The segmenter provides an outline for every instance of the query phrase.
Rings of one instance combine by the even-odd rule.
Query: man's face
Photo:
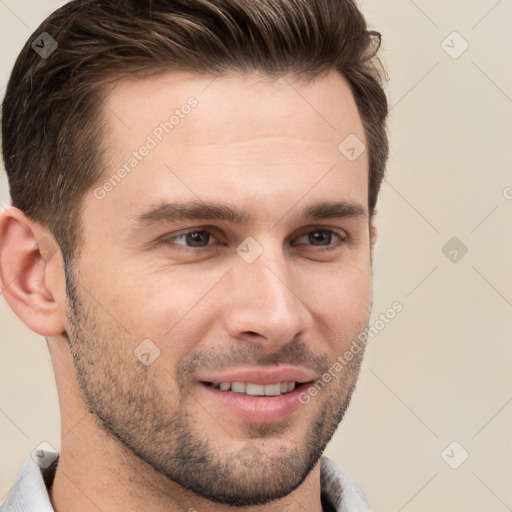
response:
[[[194,77],[175,73],[116,85],[106,99],[108,164],[104,179],[83,200],[84,241],[79,259],[75,263],[67,331],[79,382],[87,406],[102,427],[153,468],[185,488],[212,501],[240,505],[261,504],[285,495],[301,484],[316,463],[344,414],[358,375],[362,350],[305,405],[298,397],[323,375],[368,325],[371,303],[371,253],[368,211],[368,152],[351,162],[337,147],[352,133],[364,142],[364,131],[349,86],[335,73],[306,84],[290,77],[273,82],[263,76]],[[217,205],[216,214],[188,220],[176,206],[193,202],[195,206]],[[353,206],[333,217],[324,210],[314,216],[302,214],[318,204],[347,202]],[[244,215],[243,219],[218,218],[228,207]],[[171,126],[161,127],[178,110]],[[104,185],[114,175],[121,178]]]

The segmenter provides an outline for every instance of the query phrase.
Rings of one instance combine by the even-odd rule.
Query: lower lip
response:
[[[299,399],[299,395],[306,389],[306,385],[301,385],[297,387],[292,391],[278,396],[253,396],[242,393],[238,393],[230,391],[224,391],[205,384],[201,383],[201,388],[220,405],[235,414],[244,421],[255,423],[262,423],[277,422],[283,420],[297,410],[302,404]]]

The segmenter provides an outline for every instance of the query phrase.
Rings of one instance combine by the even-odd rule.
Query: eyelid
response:
[[[348,238],[348,233],[344,230],[340,228],[333,226],[325,226],[317,225],[319,226],[312,225],[314,226],[308,226],[304,228],[299,231],[300,234],[295,236],[295,238],[303,236],[312,232],[321,231],[330,231],[335,233],[343,239]]]
[[[192,233],[200,232],[204,231],[210,234],[216,239],[215,234],[211,231],[215,231],[215,227],[211,226],[203,226],[205,227],[192,228],[173,234],[165,235],[161,238],[161,242],[165,243],[169,243],[173,240],[179,237]],[[189,249],[201,249],[201,247],[195,248],[180,244],[177,244]],[[212,244],[205,246],[204,248],[208,247]]]
[[[330,232],[334,233],[339,239],[339,244],[330,244],[325,246],[321,245],[315,246],[317,245],[307,244],[310,247],[315,247],[326,251],[335,249],[347,242],[349,237],[348,233],[344,230],[330,226],[328,227],[309,227],[304,231],[300,234],[294,237],[293,242],[297,239],[315,232],[322,232],[320,231]]]

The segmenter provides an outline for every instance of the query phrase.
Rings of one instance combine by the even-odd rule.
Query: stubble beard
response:
[[[348,408],[363,358],[363,348],[307,407],[317,407],[314,418],[303,431],[302,438],[280,450],[264,450],[265,440],[272,438],[275,447],[275,435],[282,435],[300,420],[300,416],[277,423],[260,424],[248,423],[243,427],[243,438],[237,440],[232,451],[215,450],[215,439],[209,439],[207,425],[197,423],[193,407],[195,402],[190,399],[186,384],[191,382],[183,369],[190,371],[190,360],[180,363],[175,382],[176,386],[172,393],[166,393],[157,384],[157,376],[137,360],[130,349],[119,349],[133,345],[118,340],[130,341],[126,332],[102,313],[99,306],[95,307],[92,300],[87,303],[79,295],[75,284],[70,278],[67,282],[68,298],[68,341],[78,382],[85,405],[98,427],[121,443],[124,448],[171,481],[199,496],[216,503],[240,507],[265,504],[288,495],[302,484],[317,463]],[[303,352],[304,346],[297,343],[295,357],[310,362],[311,355]],[[317,371],[322,364],[324,371],[329,367],[328,361],[317,357]],[[101,323],[100,318],[107,318],[108,322]]]

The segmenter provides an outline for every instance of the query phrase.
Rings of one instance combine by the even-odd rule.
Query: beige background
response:
[[[387,88],[392,108],[390,124],[392,147],[388,175],[380,200],[378,221],[380,232],[374,268],[374,321],[397,300],[405,307],[369,344],[364,368],[349,412],[326,453],[353,473],[361,485],[374,512],[427,511],[501,512],[512,509],[512,391],[510,334],[512,306],[512,199],[512,149],[512,0],[477,0],[366,0],[360,3],[371,25],[383,33],[383,57],[391,78]],[[0,502],[8,492],[29,452],[44,441],[60,449],[59,411],[54,380],[45,341],[25,328],[0,296],[1,353],[0,364]],[[25,40],[49,12],[65,2],[42,0],[0,0],[0,91],[2,96],[13,61]],[[454,236],[469,249],[453,263],[453,247],[441,250]],[[8,205],[7,184],[2,175],[0,204]],[[457,469],[450,468],[460,463],[466,451],[470,457]]]

